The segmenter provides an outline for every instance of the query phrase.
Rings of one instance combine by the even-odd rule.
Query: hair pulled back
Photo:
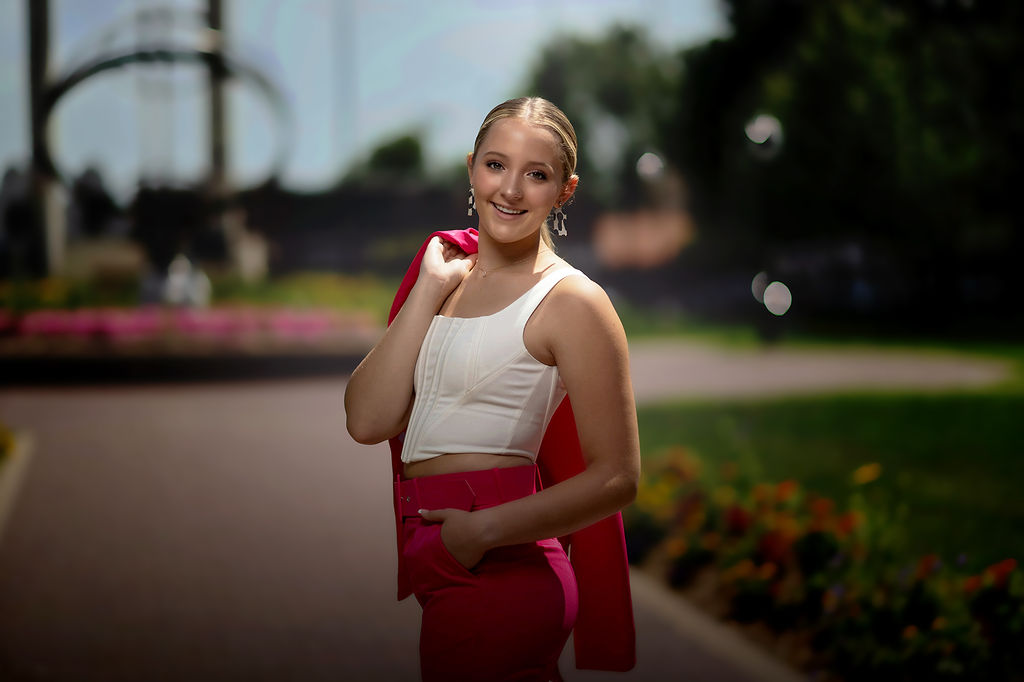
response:
[[[508,118],[519,118],[528,123],[546,128],[554,133],[559,143],[559,154],[562,167],[562,182],[566,183],[575,172],[577,160],[577,139],[575,131],[567,116],[559,108],[549,101],[540,97],[522,97],[508,100],[494,107],[486,116],[476,137],[473,150],[475,156],[483,140],[496,121]]]
[[[559,157],[562,168],[562,184],[567,183],[574,174],[577,162],[578,146],[575,130],[565,113],[550,101],[540,97],[521,97],[508,100],[494,107],[487,115],[482,123],[474,143],[473,154],[475,158],[482,142],[496,121],[509,118],[519,118],[530,124],[542,127],[551,131],[558,141]],[[543,230],[542,235],[549,247],[554,247],[548,230]]]

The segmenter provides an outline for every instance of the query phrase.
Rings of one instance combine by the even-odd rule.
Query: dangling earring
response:
[[[560,204],[555,208],[553,220],[553,229],[561,236],[567,236],[567,230],[565,226],[567,218]]]
[[[468,203],[467,216],[472,216],[475,208],[476,208],[474,190],[471,184],[469,190]]]

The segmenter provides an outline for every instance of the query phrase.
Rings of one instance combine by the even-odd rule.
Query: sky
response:
[[[521,88],[545,44],[563,34],[598,37],[617,22],[643,26],[654,41],[670,49],[691,45],[725,33],[726,27],[716,0],[375,0],[225,0],[225,31],[231,53],[269,77],[289,106],[291,121],[279,125],[266,98],[248,81],[235,81],[228,90],[229,174],[236,188],[257,184],[269,175],[276,145],[286,144],[282,184],[309,192],[329,186],[379,144],[407,132],[418,132],[424,141],[429,169],[457,162],[470,148],[481,120],[496,103],[523,94]],[[65,176],[73,177],[90,165],[98,166],[117,197],[127,199],[140,176],[186,185],[198,183],[206,171],[208,142],[205,73],[197,66],[134,67],[108,71],[79,85],[60,101],[51,123],[50,139],[56,163]],[[158,39],[193,48],[206,38],[198,19],[205,0],[51,0],[51,72],[56,78],[90,57]],[[26,163],[29,152],[25,0],[0,0],[0,168]],[[174,6],[173,20],[136,22],[140,10]]]

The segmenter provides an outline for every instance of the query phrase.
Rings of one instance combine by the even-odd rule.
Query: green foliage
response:
[[[402,176],[417,175],[422,174],[423,166],[422,146],[418,137],[411,135],[404,135],[378,147],[372,152],[367,165],[369,172]]]
[[[662,149],[665,131],[672,127],[670,93],[678,87],[680,73],[678,59],[649,40],[640,28],[616,27],[597,40],[564,35],[556,37],[541,54],[527,82],[526,92],[549,99],[566,112],[583,144],[577,171],[589,197],[608,206],[626,205],[637,201],[640,190],[634,165],[641,154]]]
[[[804,243],[858,243],[866,246],[872,276],[899,279],[901,283],[885,282],[887,303],[919,318],[945,316],[951,304],[963,308],[1012,303],[1016,266],[1009,254],[1021,252],[1020,207],[1013,194],[995,188],[1012,186],[1024,133],[1019,113],[1024,107],[1024,10],[1019,3],[899,3],[886,0],[841,0],[823,3],[726,1],[733,35],[690,50],[683,57],[685,78],[676,98],[676,121],[666,151],[684,171],[693,191],[693,206],[703,230],[697,247],[704,265],[716,269],[727,263],[763,268],[773,250]],[[785,141],[779,154],[767,163],[751,154],[742,126],[757,113],[769,113],[781,120]]]
[[[372,151],[366,161],[355,165],[345,178],[344,183],[368,183],[391,181],[425,181],[425,170],[421,134],[417,132],[409,132],[395,137],[382,143]]]
[[[968,567],[978,568],[1009,554],[1024,557],[1024,541],[1019,530],[1024,524],[1024,499],[1017,492],[1018,481],[1024,480],[1024,464],[1020,457],[1021,430],[1018,416],[1024,413],[1024,393],[917,395],[894,394],[821,396],[753,401],[686,402],[639,408],[638,415],[646,449],[653,451],[681,442],[699,452],[712,469],[726,462],[738,462],[749,475],[774,480],[794,479],[824,495],[841,498],[847,495],[850,472],[866,462],[878,462],[883,474],[863,504],[891,505],[898,501],[907,508],[907,533],[904,550],[910,556],[937,552],[949,562],[963,554]]]
[[[804,663],[810,671],[834,673],[846,680],[1012,679],[1024,662],[1019,642],[1024,630],[1024,579],[1014,559],[1004,559],[971,576],[965,567],[944,562],[935,554],[908,558],[901,543],[906,520],[886,503],[868,502],[883,473],[875,462],[860,466],[848,476],[846,509],[791,479],[769,484],[732,461],[714,467],[688,449],[675,446],[656,451],[650,457],[636,502],[625,514],[627,539],[637,531],[645,543],[631,548],[631,561],[640,561],[657,547],[667,562],[666,577],[674,586],[686,586],[699,572],[712,572],[714,593],[725,603],[728,617],[740,622],[761,622],[778,632],[794,632],[813,653]]]
[[[328,307],[354,312],[364,312],[383,325],[397,286],[396,282],[367,275],[362,276],[320,272],[303,272],[256,282],[247,282],[235,277],[213,275],[212,279],[212,306],[232,305],[283,306],[294,308]],[[49,279],[0,283],[0,307],[18,313],[41,309],[68,309],[104,307],[131,308],[138,305],[138,284],[133,282],[121,283],[114,289],[91,282],[48,278]]]
[[[295,308],[328,307],[349,311],[361,311],[372,315],[383,327],[397,284],[371,276],[355,276],[318,272],[305,272],[249,284],[234,278],[213,278],[213,305],[237,304],[280,305]]]
[[[53,277],[33,280],[18,279],[0,282],[0,308],[16,313],[23,313],[31,310],[76,308],[89,306],[116,307],[132,306],[138,304],[138,283],[134,281],[103,282],[67,279]]]

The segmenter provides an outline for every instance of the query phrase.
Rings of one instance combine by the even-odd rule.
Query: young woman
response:
[[[486,117],[467,160],[471,208],[479,213],[479,228],[433,234],[414,261],[397,297],[388,331],[352,374],[345,395],[348,431],[359,443],[374,444],[390,438],[396,475],[395,504],[399,541],[399,598],[413,592],[424,608],[419,649],[424,680],[559,680],[556,661],[574,625],[577,667],[627,670],[634,664],[633,628],[619,510],[634,499],[639,473],[639,444],[626,341],[619,319],[603,289],[556,255],[547,224],[550,213],[564,234],[563,207],[576,190],[577,140],[570,122],[558,108],[542,98],[520,98],[499,104]]]

